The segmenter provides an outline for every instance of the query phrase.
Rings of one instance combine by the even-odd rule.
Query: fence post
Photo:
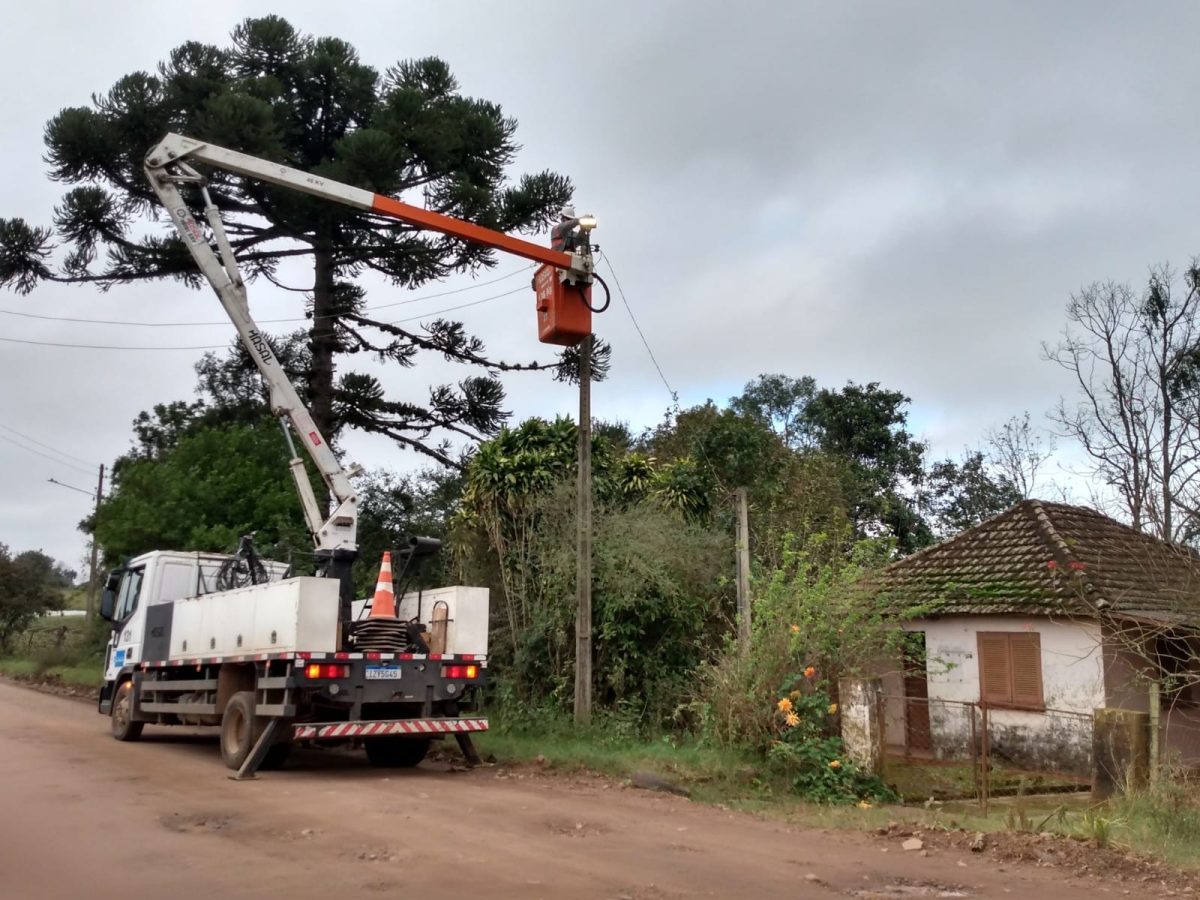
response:
[[[981,763],[980,768],[980,800],[981,814],[986,817],[988,813],[990,782],[989,764],[990,746],[990,739],[988,709],[986,703],[980,702],[981,716],[981,730],[982,736],[980,752]]]
[[[880,711],[881,680],[867,678],[863,679],[842,679],[839,683],[839,692],[842,736],[848,758],[865,772],[875,775],[881,774],[882,722]]]
[[[970,745],[971,762],[973,781],[973,788],[977,799],[982,805],[982,797],[980,785],[979,756],[978,738],[976,720],[976,704],[968,704],[966,708],[970,721],[971,740]]]
[[[886,732],[887,728],[887,699],[880,688],[877,697],[877,720],[879,724],[878,733],[879,737],[878,744],[878,775],[882,778],[886,778],[887,760]]]
[[[1156,678],[1151,681],[1149,689],[1149,750],[1148,757],[1149,781],[1151,785],[1156,784],[1159,778],[1160,760],[1161,706],[1161,682]]]

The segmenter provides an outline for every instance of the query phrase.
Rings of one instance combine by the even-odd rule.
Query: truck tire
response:
[[[417,766],[425,757],[430,747],[430,738],[381,737],[364,739],[364,747],[370,764],[377,767],[394,768],[409,768]]]
[[[133,720],[132,703],[133,682],[128,680],[121,684],[117,691],[113,701],[111,713],[111,722],[112,736],[119,741],[135,741],[141,737],[144,726],[143,722]]]
[[[223,760],[228,768],[238,770],[249,756],[266,723],[255,714],[255,696],[253,691],[242,691],[234,694],[227,703],[221,720],[220,748]]]

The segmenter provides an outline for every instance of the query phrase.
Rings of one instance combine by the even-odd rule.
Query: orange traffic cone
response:
[[[391,556],[390,551],[385,551],[383,555],[379,577],[368,619],[385,618],[395,619],[397,615],[392,576]]]

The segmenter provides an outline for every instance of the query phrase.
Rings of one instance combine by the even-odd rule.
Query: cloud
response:
[[[290,3],[286,15],[303,30],[344,37],[380,69],[401,58],[437,53],[448,59],[466,91],[496,100],[520,121],[520,171],[555,168],[576,180],[578,205],[600,215],[599,242],[609,256],[667,379],[685,400],[724,399],[761,371],[816,375],[826,385],[877,380],[912,395],[915,419],[940,454],[955,453],[991,425],[1025,409],[1040,415],[1069,384],[1039,356],[1040,341],[1055,338],[1070,291],[1094,279],[1142,280],[1149,263],[1186,260],[1199,247],[1193,223],[1200,196],[1192,160],[1199,126],[1190,114],[1200,63],[1180,39],[1194,30],[1200,14],[1191,4],[1126,5],[1082,3],[1039,5],[614,2],[590,10],[549,2],[471,8],[362,3],[351,18],[333,4]],[[168,16],[145,4],[27,4],[14,14],[0,40],[0,77],[9,86],[0,153],[6,171],[0,213],[46,223],[61,188],[45,179],[40,129],[61,106],[81,104],[128,70],[147,69],[183,39],[219,41],[242,16],[273,11],[273,4],[226,2]],[[128,447],[130,418],[152,404],[190,396],[196,352],[119,353],[0,345],[0,409],[7,424],[81,457],[107,462]],[[56,471],[45,460],[0,442],[5,484],[0,540],[77,561],[82,539],[73,529],[88,501],[43,482]],[[27,299],[0,294],[0,307],[68,316],[149,320],[220,319],[213,297],[166,283],[108,292],[46,287]],[[614,377],[596,391],[596,414],[642,425],[655,423],[671,401],[619,298],[597,326],[614,347]],[[0,336],[69,342],[178,345],[227,343],[229,328],[131,329],[0,317]],[[518,295],[460,311],[497,357],[548,358],[536,343],[531,298]],[[575,391],[543,376],[507,378],[515,415],[572,413]],[[382,376],[396,393],[421,399],[429,383],[468,374],[463,368],[425,359],[417,370],[388,369]],[[368,465],[411,466],[414,460],[377,438],[352,438],[347,448]],[[298,315],[296,297],[256,284],[250,302],[260,318]],[[371,303],[405,299],[396,289],[372,282]]]

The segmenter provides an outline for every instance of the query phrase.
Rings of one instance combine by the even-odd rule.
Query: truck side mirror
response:
[[[118,586],[119,587],[122,570],[115,570],[108,575],[100,600],[99,615],[106,620],[110,621],[114,620]]]
[[[104,619],[110,621],[114,619],[117,591],[107,588],[101,594],[99,609],[99,615]]]

